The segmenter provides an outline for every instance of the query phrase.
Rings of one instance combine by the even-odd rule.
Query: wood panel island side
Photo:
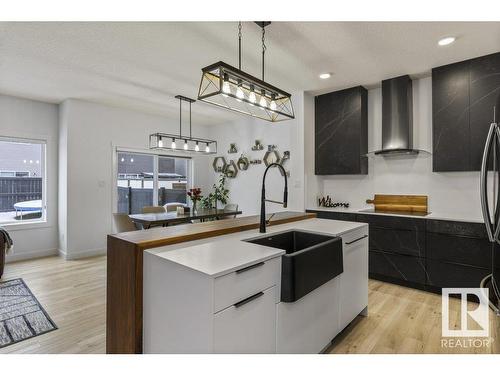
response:
[[[170,227],[160,227],[147,230],[121,233],[107,236],[107,257],[106,350],[107,354],[142,354],[143,316],[143,252],[148,249],[235,233],[259,228],[259,216],[255,215],[227,220],[223,220]],[[281,212],[274,215],[269,225],[278,225],[317,217],[315,213],[291,212]]]

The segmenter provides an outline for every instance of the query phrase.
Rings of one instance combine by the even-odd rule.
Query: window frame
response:
[[[153,155],[153,204],[158,205],[158,192],[159,182],[158,175],[159,157],[167,157],[187,159],[188,160],[187,175],[188,184],[187,185],[187,189],[193,188],[194,165],[194,161],[192,157],[188,156],[180,155],[174,152],[163,152],[159,150],[140,149],[123,147],[117,146],[113,146],[112,166],[113,172],[113,182],[111,187],[112,191],[112,212],[114,213],[118,212],[118,153],[131,153],[149,155]]]
[[[40,138],[34,137],[17,136],[13,135],[14,136],[0,136],[0,142],[24,143],[37,144],[42,145],[40,165],[42,181],[42,216],[38,219],[24,221],[18,221],[0,222],[0,226],[4,227],[10,231],[30,229],[45,227],[49,226],[48,221],[47,196],[48,192],[47,187],[48,185],[47,150],[50,139],[44,137]]]

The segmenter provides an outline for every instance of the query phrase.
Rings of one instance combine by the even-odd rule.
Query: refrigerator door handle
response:
[[[487,164],[488,158],[491,148],[493,141],[497,142],[496,141],[496,129],[497,127],[495,123],[492,123],[489,130],[486,141],[482,160],[480,176],[480,196],[483,216],[488,236],[490,242],[495,242],[494,234],[492,228],[492,223],[488,204],[487,189],[487,173],[488,175]]]
[[[495,161],[495,166],[494,171],[496,175],[494,177],[496,183],[498,184],[498,179],[498,175],[500,166],[498,163],[498,158],[500,151],[500,127],[495,123],[495,136],[494,134],[495,140],[495,145],[496,155],[493,155],[497,158]],[[494,225],[495,227],[493,237],[495,242],[500,243],[500,220],[498,220],[499,215],[497,211],[498,207],[498,200],[500,197],[498,196],[499,192],[495,191],[494,193],[497,195],[494,202],[494,212],[493,216],[495,221]],[[499,188],[497,184],[497,189]]]

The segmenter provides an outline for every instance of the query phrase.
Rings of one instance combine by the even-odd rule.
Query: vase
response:
[[[193,201],[192,207],[193,213],[194,215],[197,211],[197,201],[195,201],[197,200]]]

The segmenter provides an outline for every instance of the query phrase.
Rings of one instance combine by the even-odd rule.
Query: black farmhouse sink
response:
[[[285,232],[275,233],[262,237],[244,240],[251,243],[285,250],[286,254],[282,256],[281,297],[281,302],[294,302],[325,283],[334,278],[343,272],[342,242],[340,237],[331,236],[305,231],[290,230]]]

